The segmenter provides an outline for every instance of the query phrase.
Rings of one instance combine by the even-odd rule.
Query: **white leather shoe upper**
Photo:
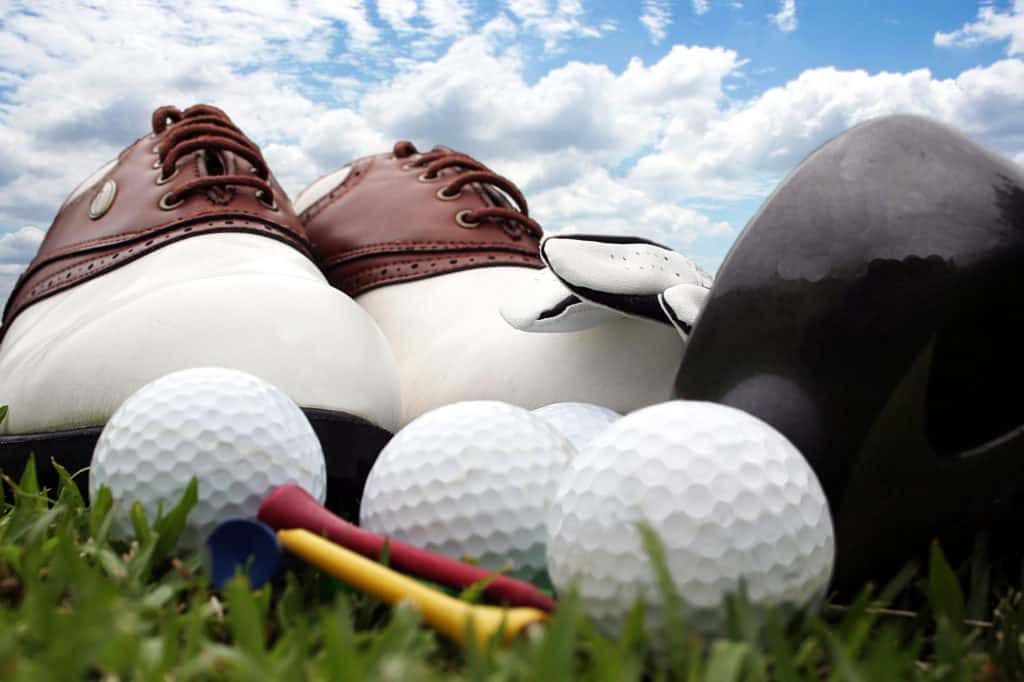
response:
[[[370,313],[391,343],[401,377],[403,401],[402,424],[429,410],[455,401],[483,399],[500,400],[532,408],[556,402],[579,401],[597,403],[623,413],[669,399],[684,343],[672,327],[644,320],[624,318],[578,332],[538,334],[515,330],[498,313],[503,297],[517,288],[528,286],[537,270],[513,266],[472,269],[374,289],[355,298]]]
[[[124,399],[147,382],[171,371],[196,366],[224,366],[249,372],[281,388],[301,406],[351,413],[393,432],[399,423],[399,384],[396,366],[386,340],[367,313],[344,294],[330,286],[312,261],[288,245],[257,235],[228,233],[197,236],[166,246],[138,260],[31,305],[14,320],[0,346],[0,404],[10,405],[8,417],[0,426],[0,433],[19,434],[101,425]]]

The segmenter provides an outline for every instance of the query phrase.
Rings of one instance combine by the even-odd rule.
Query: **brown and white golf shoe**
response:
[[[327,460],[329,502],[336,508],[353,512],[370,465],[399,423],[399,382],[393,358],[383,334],[365,310],[329,284],[311,259],[307,235],[256,145],[218,108],[201,104],[182,111],[164,106],[153,114],[152,130],[83,182],[62,205],[36,256],[16,285],[5,307],[0,335],[0,404],[9,405],[9,415],[0,425],[0,468],[15,474],[32,451],[43,468],[53,457],[71,471],[87,465],[101,427],[122,401],[141,386],[166,373],[189,367],[220,366],[247,371],[281,388],[303,408],[321,440]]]
[[[313,253],[330,282],[351,296],[373,316],[390,342],[398,364],[402,388],[402,423],[432,408],[461,400],[492,399],[532,407],[563,401],[587,401],[625,411],[669,399],[683,343],[672,329],[649,321],[619,317],[607,323],[562,333],[532,334],[511,327],[498,310],[513,295],[559,284],[543,266],[538,250],[543,231],[529,213],[526,199],[516,185],[470,157],[440,146],[421,154],[411,142],[398,142],[391,152],[359,159],[313,183],[296,198],[294,205],[310,237]]]

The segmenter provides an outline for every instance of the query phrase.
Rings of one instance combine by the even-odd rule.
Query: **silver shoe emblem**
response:
[[[112,179],[106,181],[94,197],[90,204],[89,217],[94,220],[98,219],[104,215],[112,205],[116,195],[117,189],[117,183]]]

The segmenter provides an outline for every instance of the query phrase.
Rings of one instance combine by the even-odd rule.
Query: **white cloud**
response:
[[[954,79],[935,80],[927,69],[910,72],[869,74],[863,71],[842,71],[831,67],[808,70],[783,86],[770,89],[754,99],[711,118],[703,129],[689,125],[669,126],[657,152],[640,159],[630,173],[630,180],[657,196],[702,195],[727,199],[762,196],[787,172],[816,147],[855,124],[876,116],[894,113],[915,113],[941,120],[1010,155],[1024,148],[1024,127],[1018,114],[1024,107],[1024,61],[1011,59],[964,72]]]
[[[368,20],[366,8],[361,0],[346,0],[342,2],[326,0],[317,4],[317,13],[323,19],[332,19],[342,22],[346,27],[349,41],[352,48],[357,49],[365,49],[375,44],[379,39],[379,30]],[[261,12],[253,12],[255,20],[261,24],[266,20],[262,14],[262,5],[259,5]]]
[[[593,25],[587,22],[586,13],[581,0],[504,0],[505,5],[513,16],[518,19],[528,34],[539,35],[543,41],[545,51],[552,52],[559,50],[563,41],[569,38],[596,38],[608,31],[604,25]]]
[[[692,5],[694,13],[700,16],[706,14],[710,9],[710,0],[692,0]]]
[[[417,64],[367,94],[363,101],[363,114],[385,131],[426,145],[438,140],[485,157],[507,159],[533,158],[570,149],[588,153],[593,162],[617,162],[656,142],[669,119],[694,120],[714,115],[723,97],[721,81],[739,66],[735,52],[721,49],[675,47],[657,62],[647,66],[636,58],[618,75],[604,65],[572,62],[550,71],[531,85],[524,80],[525,60],[518,48],[497,49],[494,34],[502,34],[505,43],[514,45],[515,28],[508,20],[489,23],[482,34],[458,41],[440,60]]]
[[[644,0],[643,7],[643,12],[640,18],[641,23],[649,33],[653,44],[657,45],[666,38],[668,26],[672,23],[671,6],[664,0]],[[694,0],[694,9],[699,15],[707,11],[707,0]],[[703,5],[703,12],[699,9],[698,5]]]
[[[537,193],[534,197],[532,213],[544,223],[559,226],[552,233],[644,234],[657,240],[682,248],[702,237],[728,235],[736,233],[734,227],[725,222],[713,221],[699,212],[669,201],[653,201],[643,192],[611,176],[605,168],[592,168],[576,178],[570,185]]]
[[[425,148],[440,142],[469,152],[529,187],[540,190],[573,184],[586,171],[602,163],[617,164],[657,141],[669,119],[695,120],[715,115],[723,95],[720,81],[741,64],[733,51],[678,46],[650,65],[634,59],[619,73],[601,64],[569,62],[527,83],[527,58],[518,46],[544,16],[568,20],[549,36],[565,36],[588,29],[580,2],[516,4],[519,14],[500,14],[469,35],[456,39],[440,58],[401,61],[398,73],[375,84],[369,78],[302,74],[337,55],[332,46],[358,35],[363,47],[380,37],[361,22],[366,10],[358,3],[313,16],[293,17],[281,9],[261,34],[246,11],[239,11],[236,24],[253,28],[239,34],[221,29],[230,6],[173,11],[161,5],[72,7],[70,16],[46,5],[34,16],[14,10],[0,16],[13,30],[0,39],[0,63],[18,73],[16,86],[0,114],[0,143],[7,153],[0,175],[0,233],[16,224],[47,224],[70,189],[146,130],[150,112],[156,104],[186,105],[205,100],[222,107],[261,145],[279,180],[293,196],[307,183],[355,157],[388,149],[396,139],[411,138]],[[454,11],[454,25],[468,25],[467,3],[423,2],[379,5],[377,20],[398,28],[423,26],[444,9]],[[106,45],[110,33],[127,36],[122,43]]]
[[[338,108],[315,114],[296,128],[297,142],[262,145],[264,155],[278,180],[284,186],[292,189],[289,193],[293,197],[308,183],[356,158],[386,150],[394,142],[367,122],[366,118],[350,108]]]
[[[796,13],[796,0],[779,0],[779,11],[775,14],[768,16],[781,32],[790,32],[796,30],[798,23]]]
[[[43,230],[33,227],[24,227],[6,234],[0,234],[0,309],[8,297],[18,277],[35,255],[45,234]]]
[[[487,16],[468,0],[384,0],[323,5],[267,4],[258,17],[240,0],[227,0],[214,5],[24,3],[0,10],[0,150],[0,257],[0,289],[0,300],[34,251],[42,232],[22,225],[46,225],[70,189],[146,130],[150,112],[158,104],[186,105],[205,100],[222,107],[261,145],[277,177],[293,196],[308,183],[357,156],[388,150],[396,139],[411,139],[423,149],[441,143],[473,155],[524,187],[534,214],[548,230],[628,232],[696,251],[729,238],[736,228],[708,214],[761,198],[809,151],[857,122],[885,113],[916,112],[942,120],[1022,163],[1024,156],[1024,61],[1013,57],[939,80],[926,70],[890,74],[817,67],[744,101],[730,97],[730,79],[758,76],[733,49],[676,45],[648,60],[628,59],[613,68],[596,60],[551,59],[578,39],[619,29],[605,17],[591,16],[579,0],[506,0]],[[650,39],[666,41],[671,3],[647,0],[642,9]],[[782,28],[796,23],[795,2],[782,2],[772,20]],[[711,6],[706,0],[691,0],[696,14]],[[544,62],[536,58],[536,39],[545,46]]]
[[[21,264],[4,264],[0,263],[0,309],[3,306],[13,289],[18,277],[24,269],[25,266]]]
[[[7,265],[23,265],[29,262],[36,253],[46,232],[35,227],[28,226],[6,234],[0,234],[0,264]]]
[[[409,22],[418,14],[419,10],[416,0],[377,0],[377,11],[393,30],[400,32],[408,32],[414,29]]]
[[[990,42],[1009,41],[1006,54],[1013,55],[1024,53],[1024,0],[1015,0],[1013,6],[1006,12],[1000,12],[990,4],[983,4],[979,7],[977,19],[952,32],[936,32],[933,39],[935,45],[942,47],[971,47]]]
[[[409,58],[417,60],[433,57],[441,46],[449,40],[466,34],[471,30],[474,9],[472,4],[466,0],[377,0],[377,13],[384,22],[403,39],[402,43],[378,50],[387,53],[406,51],[407,57],[393,55],[394,60],[399,61]]]
[[[474,9],[472,3],[461,0],[423,0],[422,14],[430,24],[431,35],[445,37],[464,35],[468,32],[471,26],[471,19]]]
[[[264,142],[297,138],[296,128],[323,114],[324,107],[302,95],[297,64],[327,59],[336,43],[362,48],[375,39],[361,3],[329,4],[318,14],[295,13],[285,4],[265,3],[257,17],[240,1],[182,6],[127,3],[96,5],[36,2],[16,4],[0,12],[0,65],[18,78],[0,113],[0,142],[5,150],[5,165],[15,164],[16,174],[0,172],[0,226],[30,223],[47,224],[69,189],[145,131],[151,111],[159,104],[187,105],[203,100],[225,108],[246,132]]]

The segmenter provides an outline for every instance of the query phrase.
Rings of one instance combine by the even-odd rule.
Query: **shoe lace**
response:
[[[420,154],[417,159],[406,164],[404,169],[423,168],[420,180],[427,181],[438,179],[440,170],[455,169],[459,172],[438,192],[438,196],[447,199],[455,199],[467,185],[476,183],[491,200],[498,204],[514,204],[514,206],[491,205],[459,213],[459,222],[465,226],[473,226],[486,219],[501,221],[503,229],[517,240],[524,232],[538,239],[543,236],[543,229],[529,214],[528,205],[524,195],[512,181],[490,170],[487,166],[464,154],[439,147],[421,154],[412,142],[400,141],[395,144],[393,151],[395,157],[401,159]]]
[[[243,174],[212,173],[187,181],[165,196],[163,203],[176,205],[183,201],[185,196],[193,192],[206,191],[216,200],[224,197],[213,194],[218,190],[241,185],[255,188],[260,201],[272,209],[277,209],[269,182],[269,169],[259,148],[240,131],[222,110],[209,105],[195,105],[183,111],[171,106],[160,107],[153,113],[152,124],[154,133],[162,137],[154,150],[160,156],[157,165],[163,170],[158,183],[166,182],[177,173],[177,162],[182,156],[203,149],[208,162],[215,160],[219,151],[229,151],[251,164],[251,175]]]

